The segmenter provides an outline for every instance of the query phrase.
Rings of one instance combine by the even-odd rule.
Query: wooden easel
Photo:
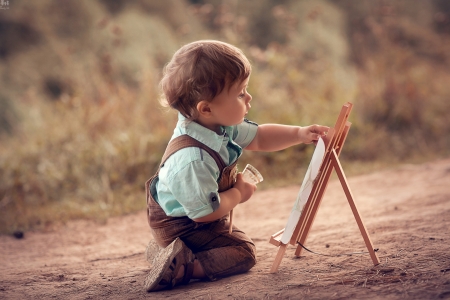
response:
[[[342,108],[334,128],[330,128],[328,133],[324,140],[326,149],[324,158],[319,169],[319,173],[315,179],[310,195],[303,209],[299,220],[296,226],[289,243],[293,245],[297,245],[295,255],[300,256],[302,249],[301,245],[305,245],[306,240],[317,212],[327,186],[332,170],[334,169],[338,177],[350,206],[371,258],[375,266],[381,262],[376,254],[368,233],[359,214],[346,178],[339,160],[339,156],[351,125],[351,123],[347,121],[353,105],[348,101]],[[284,229],[271,236],[270,243],[280,248],[279,249],[270,271],[270,273],[276,273],[287,248],[287,244],[283,244],[280,240]]]

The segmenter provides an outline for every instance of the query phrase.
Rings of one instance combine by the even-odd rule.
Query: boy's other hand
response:
[[[236,181],[233,187],[239,190],[241,194],[241,199],[240,203],[243,203],[250,199],[250,198],[256,190],[256,185],[245,181],[244,180],[242,176],[242,173],[238,173],[236,179]]]
[[[320,136],[321,137],[325,136],[329,129],[329,127],[315,124],[309,126],[301,127],[300,132],[300,140],[305,144],[317,143],[317,142]]]

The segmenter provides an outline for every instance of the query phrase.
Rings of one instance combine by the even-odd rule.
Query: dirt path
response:
[[[252,199],[235,210],[235,223],[252,237],[258,249],[258,263],[250,272],[213,282],[195,282],[173,290],[147,294],[143,289],[143,280],[150,267],[144,258],[145,246],[151,237],[147,226],[145,212],[109,220],[105,225],[84,221],[71,222],[62,228],[51,232],[26,233],[24,238],[19,240],[9,236],[0,236],[0,299],[148,299],[234,299],[450,299],[450,159],[419,165],[406,165],[392,170],[351,178],[349,182],[359,209],[382,263],[375,268],[368,255],[336,256],[322,256],[304,251],[301,258],[295,258],[293,245],[289,247],[277,274],[268,273],[278,248],[268,243],[269,236],[284,227],[300,186],[258,191]],[[329,185],[307,242],[307,247],[317,252],[335,254],[366,250],[355,221],[338,181],[334,180]]]

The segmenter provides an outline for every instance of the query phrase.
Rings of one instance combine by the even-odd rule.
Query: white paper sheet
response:
[[[318,174],[320,166],[323,160],[325,153],[325,145],[321,137],[318,142],[302,184],[293,208],[290,215],[282,237],[280,241],[284,244],[288,244],[291,238],[297,224],[300,218],[303,208],[307,201],[311,192],[313,185],[314,181]]]

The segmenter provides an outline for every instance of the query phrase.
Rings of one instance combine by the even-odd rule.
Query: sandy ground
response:
[[[148,299],[263,299],[450,299],[450,159],[418,165],[406,165],[390,170],[349,178],[349,182],[361,215],[382,263],[375,268],[368,254],[337,256],[339,254],[367,250],[339,182],[335,178],[329,185],[306,244],[310,250],[334,256],[325,256],[303,251],[301,258],[294,257],[295,246],[289,246],[277,274],[268,274],[278,248],[268,243],[270,236],[284,227],[299,189],[295,186],[256,192],[251,200],[235,209],[235,223],[252,237],[258,249],[258,263],[250,272],[212,282],[197,281],[168,291],[145,293],[142,282],[151,267],[144,259],[145,246],[151,238],[144,212],[108,220],[106,224],[83,221],[71,222],[61,228],[47,232],[27,232],[22,240],[9,236],[0,236],[0,299]]]

